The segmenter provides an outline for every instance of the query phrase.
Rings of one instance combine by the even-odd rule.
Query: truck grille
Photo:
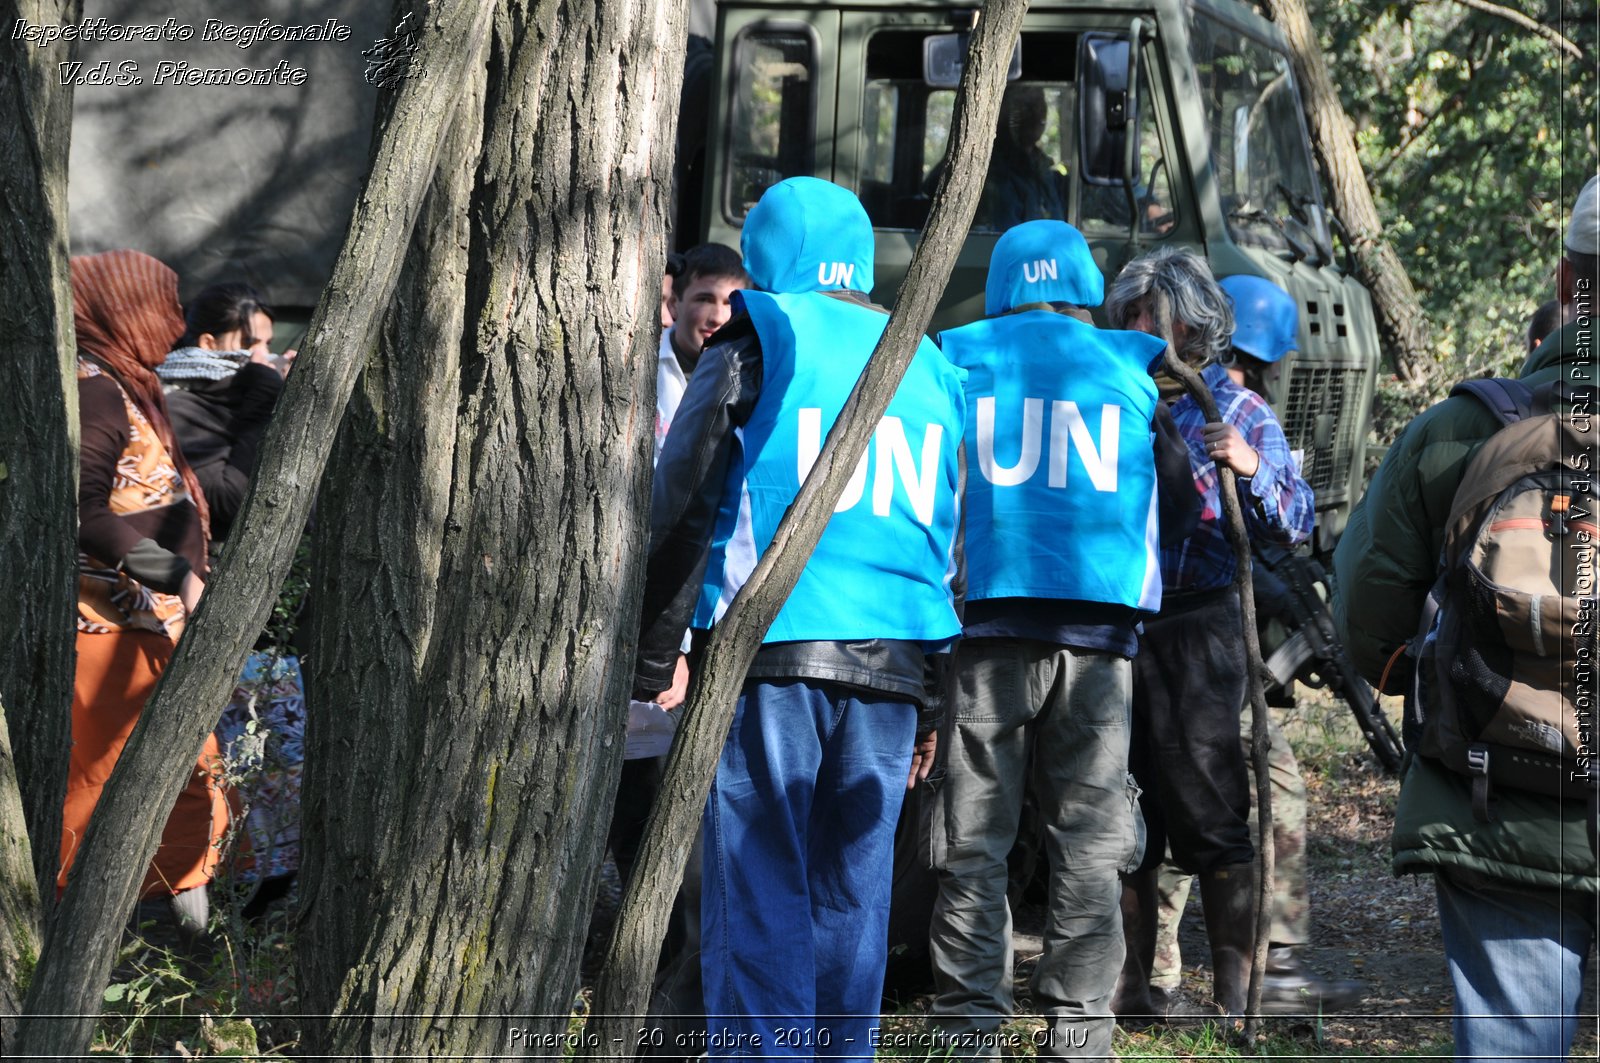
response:
[[[1304,452],[1303,476],[1314,491],[1319,509],[1344,502],[1357,449],[1357,429],[1364,421],[1357,407],[1364,392],[1364,368],[1295,365],[1292,371],[1284,420],[1285,431],[1292,447]]]

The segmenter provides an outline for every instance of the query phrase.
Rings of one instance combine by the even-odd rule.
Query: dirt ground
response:
[[[1388,849],[1399,780],[1384,775],[1364,747],[1344,705],[1311,691],[1285,723],[1301,759],[1310,799],[1308,862],[1311,876],[1313,941],[1306,959],[1325,976],[1364,981],[1367,993],[1345,1014],[1323,1016],[1321,1021],[1279,1018],[1267,1020],[1264,1032],[1290,1039],[1304,1054],[1379,1057],[1407,1054],[1448,1052],[1453,998],[1443,954],[1431,877],[1392,875]],[[1180,935],[1184,959],[1183,995],[1193,1004],[1207,999],[1212,976],[1197,898],[1192,895]],[[1018,1014],[1031,1012],[1026,985],[1038,955],[1043,909],[1025,905],[1014,912]],[[1591,953],[1578,1035],[1571,1059],[1600,1059],[1597,1039],[1596,960]],[[924,977],[903,985],[886,1023],[920,1030],[930,987]],[[1131,1035],[1123,1050],[1173,1051],[1156,1033]],[[604,941],[605,888],[591,946]],[[598,960],[598,948],[590,948],[591,965]]]
[[[1391,873],[1389,839],[1399,780],[1381,774],[1369,756],[1351,754],[1323,761],[1306,776],[1311,799],[1310,862],[1315,957],[1327,974],[1366,980],[1369,989],[1358,1012],[1327,1023],[1330,1044],[1380,1052],[1422,1045],[1434,1037],[1446,1039],[1453,998],[1443,954],[1432,879],[1424,876],[1396,876]],[[1596,966],[1592,949],[1574,1058],[1596,1059]]]
[[[1307,958],[1322,974],[1365,982],[1365,997],[1345,1014],[1324,1016],[1321,1021],[1270,1019],[1264,1031],[1291,1041],[1294,1054],[1375,1057],[1438,1052],[1449,1046],[1452,996],[1442,951],[1431,878],[1395,877],[1389,869],[1389,835],[1399,782],[1382,774],[1355,735],[1342,704],[1303,700],[1287,728],[1300,756],[1311,799],[1309,859],[1313,910],[1313,947]],[[154,952],[126,956],[111,981],[154,992],[151,1000],[189,999],[187,1007],[224,1015],[242,1006],[256,1013],[261,1045],[292,1045],[297,1039],[293,993],[285,952],[291,945],[277,922],[256,935],[254,958],[228,955],[249,966],[259,963],[277,981],[270,1001],[248,991],[274,983],[223,985],[236,964],[215,955],[187,956],[164,919],[156,918],[144,930]],[[1211,977],[1197,898],[1192,897],[1180,936],[1184,959],[1184,995],[1195,1004],[1207,998]],[[1015,914],[1018,1012],[1028,1014],[1027,981],[1037,957],[1043,910],[1023,905]],[[621,891],[609,861],[591,929],[584,984],[591,984]],[[1597,1040],[1596,959],[1591,955],[1578,1036],[1571,1059],[1600,1059]],[[928,988],[926,977],[900,998],[886,1024],[922,1029]],[[1145,1051],[1173,1058],[1172,1041],[1157,1034],[1134,1033],[1121,1043],[1125,1055]],[[170,1050],[174,1036],[196,1041],[192,1023],[158,1023],[141,1036]],[[130,997],[108,1007],[108,1015],[148,1015],[147,1005]],[[286,927],[288,901],[273,907]],[[151,967],[172,969],[165,981],[151,973]],[[110,1023],[108,1043],[126,1023]]]
[[[1381,1056],[1439,1048],[1450,1041],[1450,1016],[1453,998],[1443,954],[1431,877],[1393,876],[1389,863],[1389,836],[1399,781],[1382,775],[1371,757],[1360,751],[1314,757],[1303,765],[1311,800],[1309,858],[1313,912],[1312,965],[1327,976],[1366,982],[1366,995],[1349,1013],[1324,1017],[1319,1031],[1309,1020],[1269,1020],[1269,1029],[1317,1044],[1328,1054]],[[1180,936],[1184,959],[1184,996],[1197,1002],[1207,997],[1212,976],[1197,898],[1192,895]],[[1591,953],[1579,1032],[1571,1058],[1597,1059],[1596,961]],[[1018,926],[1037,925],[1038,913],[1018,912]],[[1019,992],[1024,990],[1032,958],[1019,965]]]

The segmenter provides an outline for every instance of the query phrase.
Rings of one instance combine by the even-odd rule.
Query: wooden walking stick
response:
[[[1270,933],[1274,869],[1273,826],[1269,777],[1269,720],[1262,678],[1264,670],[1256,622],[1250,546],[1234,470],[1218,463],[1219,493],[1223,509],[1224,529],[1234,553],[1236,569],[1233,583],[1239,596],[1247,664],[1247,686],[1252,712],[1252,761],[1258,809],[1257,857],[1259,868],[1254,947],[1243,1036],[1246,1043],[1254,1045],[1259,1029],[1262,986]],[[1222,421],[1215,398],[1198,372],[1183,362],[1174,345],[1170,306],[1164,293],[1152,287],[1150,308],[1157,335],[1167,343],[1163,364],[1199,406],[1208,422]]]

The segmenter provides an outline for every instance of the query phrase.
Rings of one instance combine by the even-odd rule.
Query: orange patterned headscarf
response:
[[[77,345],[80,353],[93,358],[110,371],[150,421],[176,465],[199,512],[205,535],[209,541],[209,512],[200,483],[183,456],[172,429],[160,380],[153,369],[164,361],[173,342],[184,332],[185,324],[177,294],[177,275],[169,266],[146,254],[129,249],[71,258],[70,269]]]

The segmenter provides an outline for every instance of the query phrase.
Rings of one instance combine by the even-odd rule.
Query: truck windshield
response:
[[[1128,202],[1124,188],[1091,186],[1074,181],[1071,169],[1077,159],[1077,34],[1061,32],[1024,32],[1021,42],[1022,77],[1006,86],[990,162],[972,232],[1000,232],[1027,220],[1061,219],[1092,227],[1127,228]],[[858,179],[858,192],[877,229],[918,230],[925,224],[932,197],[949,164],[948,145],[955,90],[926,86],[921,69],[923,30],[885,30],[870,38],[863,91]],[[1153,122],[1141,114],[1141,163],[1161,191],[1166,192],[1165,174],[1155,164],[1161,153]],[[1172,227],[1170,207],[1150,206],[1140,225],[1147,232],[1163,233]],[[1157,198],[1141,181],[1136,190],[1140,203]]]
[[[1235,28],[1192,8],[1194,60],[1207,122],[1212,163],[1229,231],[1236,243],[1298,256],[1297,238],[1307,207],[1320,203],[1288,57]]]
[[[924,30],[892,30],[875,33],[869,41],[863,99],[860,195],[876,228],[917,230],[925,223],[932,195],[949,164],[947,149],[956,90],[925,85],[921,66]],[[1007,86],[986,184],[973,225],[974,231],[1001,231],[1026,219],[1067,218],[1071,187],[1066,164],[1070,154],[1074,93],[1070,36],[1061,34],[1025,34],[1021,47],[1023,78]]]

